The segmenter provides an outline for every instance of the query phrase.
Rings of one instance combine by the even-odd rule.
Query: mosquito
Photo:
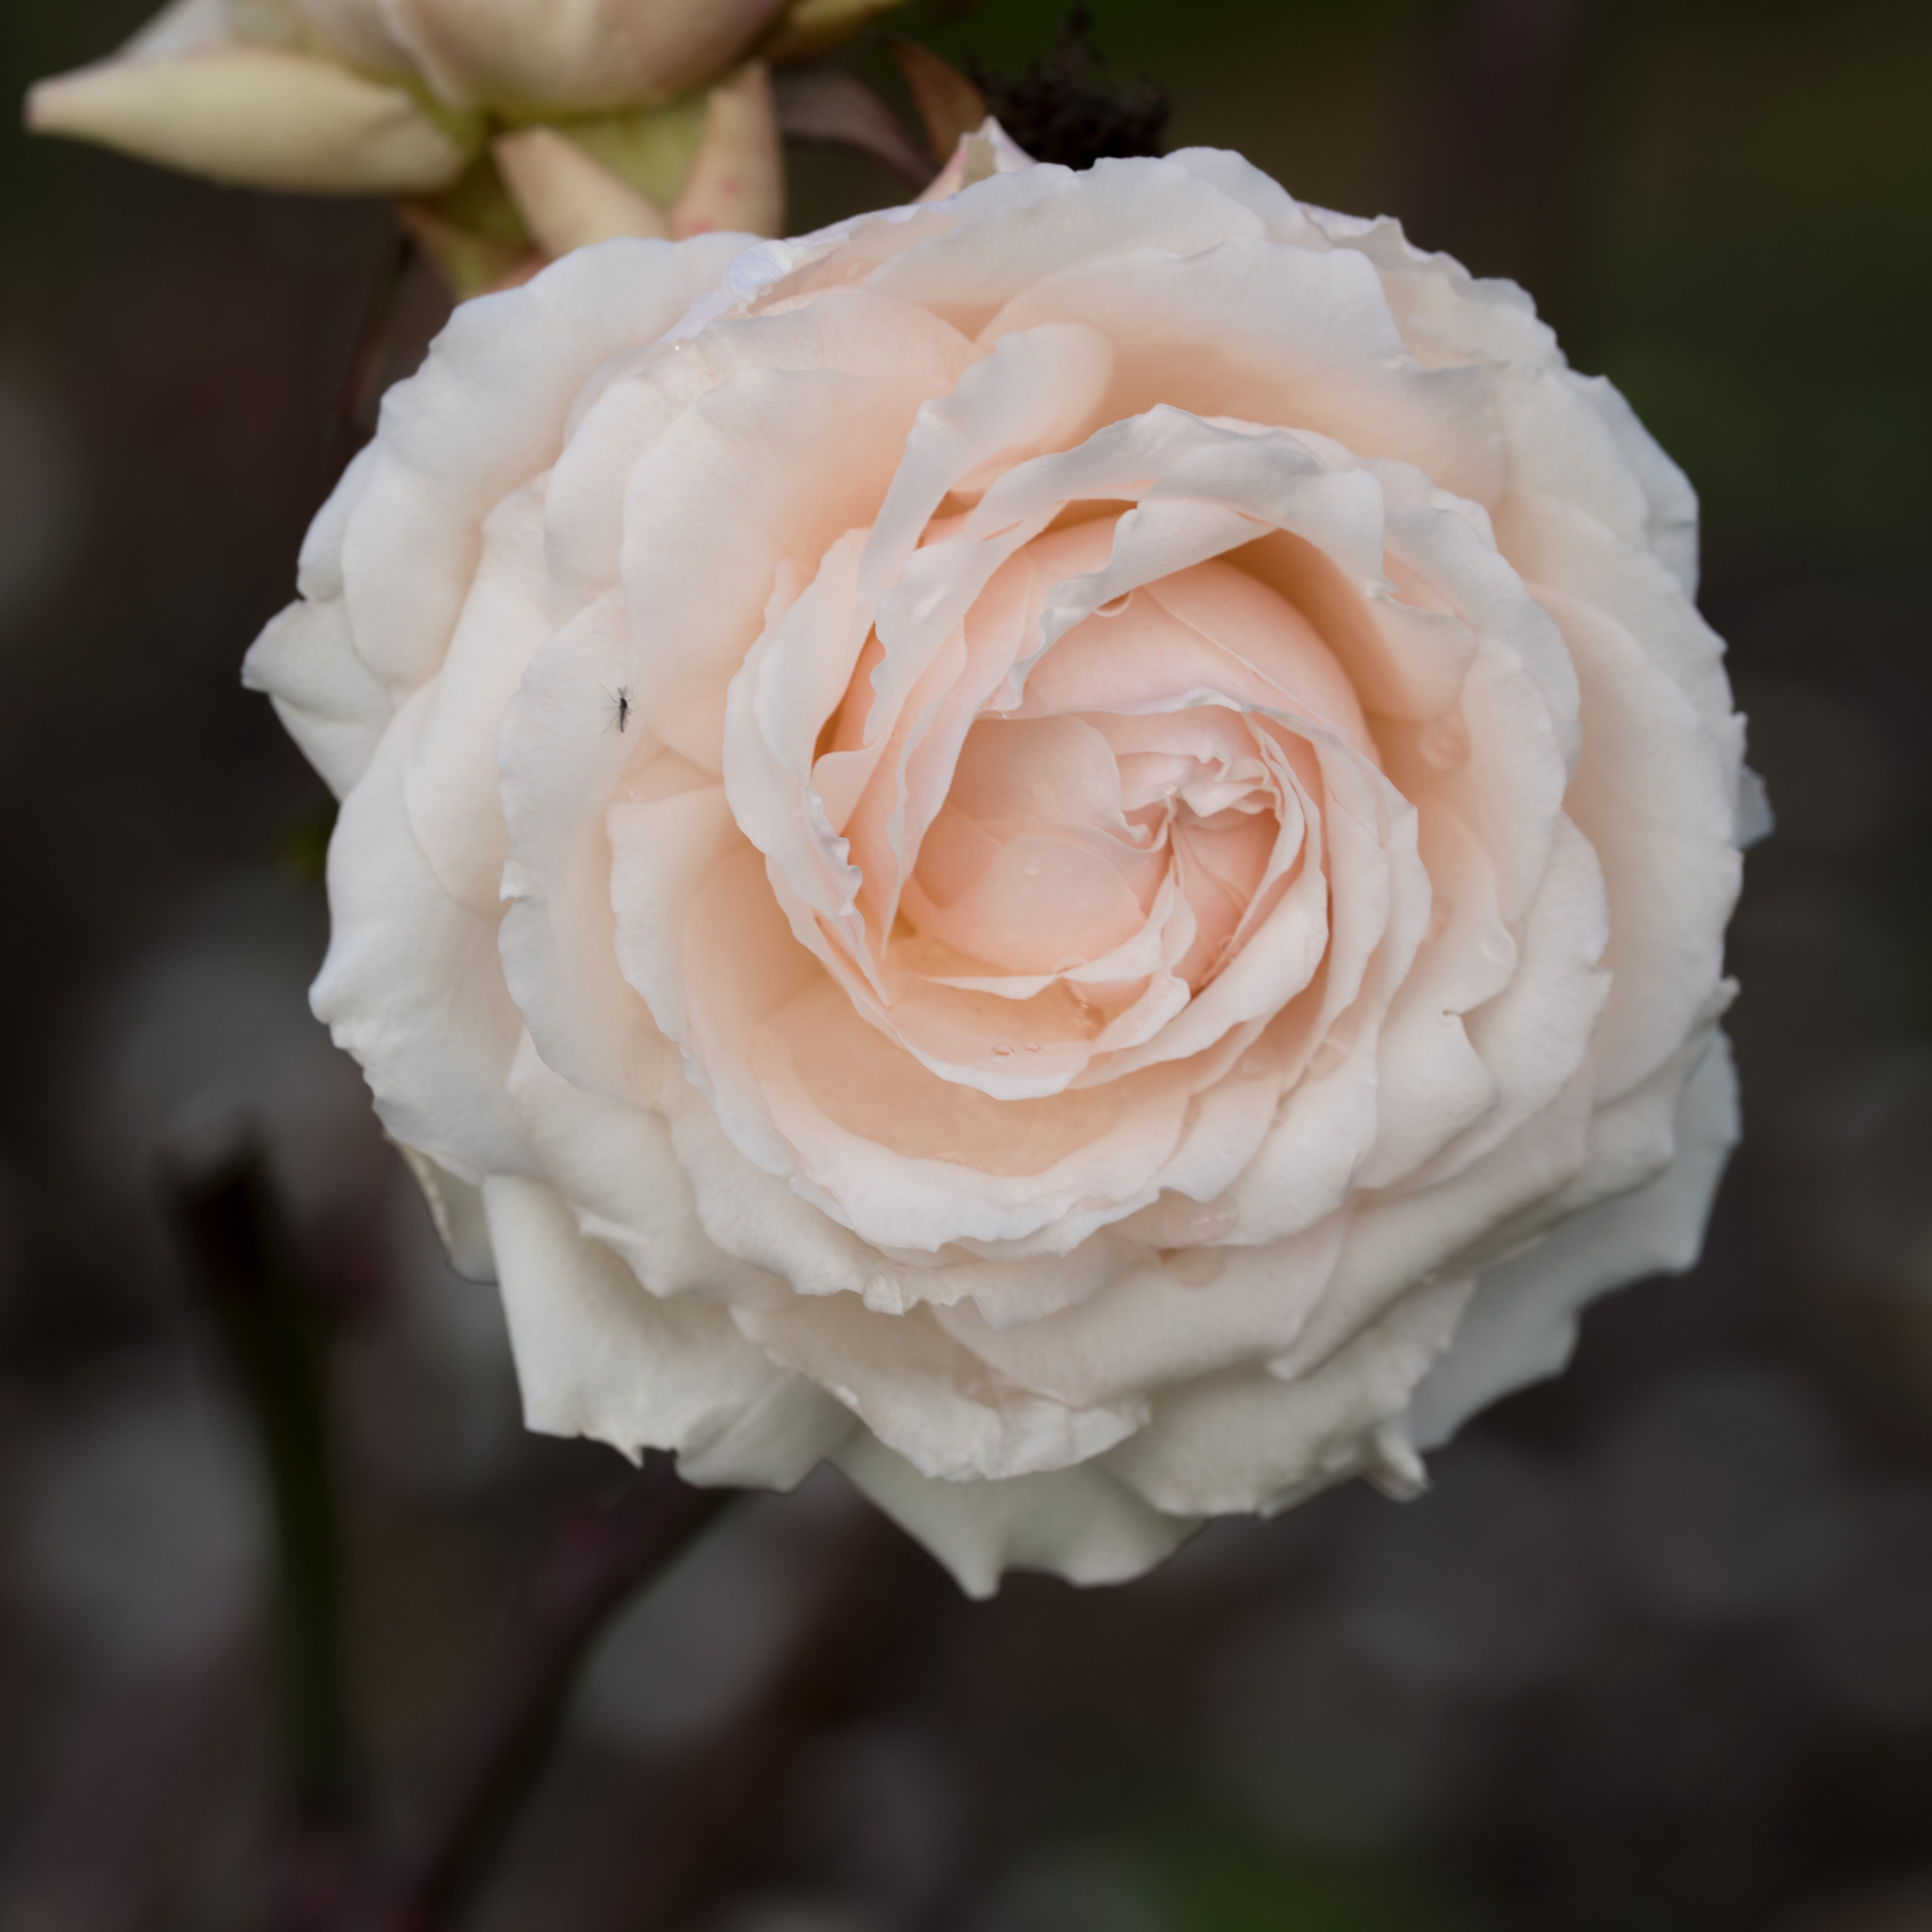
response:
[[[619,686],[614,692],[607,689],[603,693],[610,710],[613,725],[621,733],[625,731],[632,705],[628,686]]]

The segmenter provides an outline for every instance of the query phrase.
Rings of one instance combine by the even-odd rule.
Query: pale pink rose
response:
[[[1753,800],[1717,641],[1695,611],[1693,495],[1610,385],[1573,374],[1522,291],[1410,247],[1396,227],[1308,209],[1230,153],[1029,168],[985,146],[990,179],[797,242],[611,242],[461,309],[314,526],[296,603],[256,645],[248,669],[344,801],[328,865],[335,939],[314,997],[465,1249],[494,1251],[533,1427],[675,1450],[692,1481],[787,1487],[827,1457],[980,1592],[1015,1564],[1094,1582],[1136,1574],[1216,1512],[1274,1510],[1355,1471],[1412,1492],[1427,1449],[1484,1402],[1562,1364],[1581,1303],[1612,1284],[1692,1260],[1736,1122],[1720,953]]]

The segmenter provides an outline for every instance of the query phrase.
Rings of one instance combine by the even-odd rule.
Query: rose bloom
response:
[[[314,998],[417,1165],[456,1249],[500,1279],[532,1427],[675,1451],[691,1481],[787,1488],[827,1458],[979,1593],[1015,1564],[1094,1582],[1135,1575],[1217,1512],[1275,1511],[1352,1472],[1412,1493],[1427,1450],[1483,1403],[1562,1365],[1585,1300],[1693,1255],[1736,1123],[1720,948],[1756,798],[1716,638],[1694,609],[1695,498],[1613,387],[1573,373],[1522,292],[1408,245],[1398,227],[1304,207],[1233,154],[1199,150],[1072,172],[1031,166],[796,241],[611,242],[460,311],[315,522],[295,604],[268,626],[247,668],[343,802],[328,866],[335,935]]]

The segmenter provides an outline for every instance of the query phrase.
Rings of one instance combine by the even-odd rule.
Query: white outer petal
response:
[[[1101,1468],[1091,1464],[997,1482],[947,1482],[924,1477],[870,1435],[861,1432],[832,1457],[856,1486],[948,1569],[969,1596],[991,1597],[1005,1570],[1044,1569],[1080,1586],[1124,1581],[1143,1573],[1168,1556],[1198,1526],[1198,1519],[1161,1513]]]
[[[311,995],[311,1005],[337,1043],[362,1065],[383,1123],[393,1135],[468,1181],[529,1171],[531,1163],[511,1111],[505,1081],[522,1026],[497,963],[497,923],[454,902],[443,890],[410,829],[402,789],[402,773],[427,708],[421,697],[401,713],[383,738],[369,769],[344,801],[329,849],[328,874],[332,926],[329,950]]]
[[[1560,1223],[1522,1254],[1485,1273],[1449,1349],[1415,1391],[1406,1424],[1416,1447],[1427,1451],[1447,1440],[1475,1411],[1516,1389],[1561,1371],[1575,1346],[1579,1312],[1594,1297],[1656,1271],[1682,1272],[1698,1260],[1713,1197],[1740,1131],[1735,1074],[1727,1041],[1719,1033],[1682,1091],[1677,1110],[1675,1158],[1664,1174],[1648,1185],[1585,1209]]]
[[[1468,1279],[1448,1278],[1416,1289],[1319,1366],[1288,1382],[1250,1369],[1182,1387],[1161,1398],[1149,1426],[1107,1457],[1106,1466],[1163,1512],[1180,1515],[1249,1512],[1273,1515],[1337,1481],[1369,1470],[1400,1481],[1414,1477],[1411,1461],[1386,1440],[1384,1426],[1400,1417],[1414,1388],[1449,1342],[1471,1291]]]
[[[485,1199],[529,1427],[548,1434],[593,1436],[636,1459],[647,1447],[678,1451],[692,1479],[791,1488],[840,1440],[850,1424],[842,1411],[808,1383],[777,1369],[737,1333],[726,1310],[696,1300],[661,1301],[648,1294],[616,1254],[580,1234],[564,1199],[545,1181],[495,1175],[485,1185]]]

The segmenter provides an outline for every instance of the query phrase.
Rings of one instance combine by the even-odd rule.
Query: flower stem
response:
[[[611,1506],[576,1515],[555,1531],[528,1584],[519,1615],[485,1682],[475,1721],[452,1780],[420,1845],[372,1902],[365,1901],[350,1920],[358,1932],[427,1932],[447,1923],[473,1890],[488,1859],[505,1844],[517,1811],[533,1787],[566,1706],[579,1667],[607,1619],[645,1582],[670,1563],[736,1495],[736,1491],[696,1489],[679,1481],[668,1458],[656,1458]]]
[[[261,1145],[252,1131],[230,1128],[213,1142],[177,1151],[171,1179],[174,1209],[196,1259],[202,1286],[245,1385],[263,1452],[275,1529],[274,1630],[289,1794],[297,1820],[307,1830],[333,1831],[348,1825],[356,1808],[358,1758],[349,1687],[345,1614],[345,1570],[318,1304],[294,1258],[293,1243],[275,1202]]]

